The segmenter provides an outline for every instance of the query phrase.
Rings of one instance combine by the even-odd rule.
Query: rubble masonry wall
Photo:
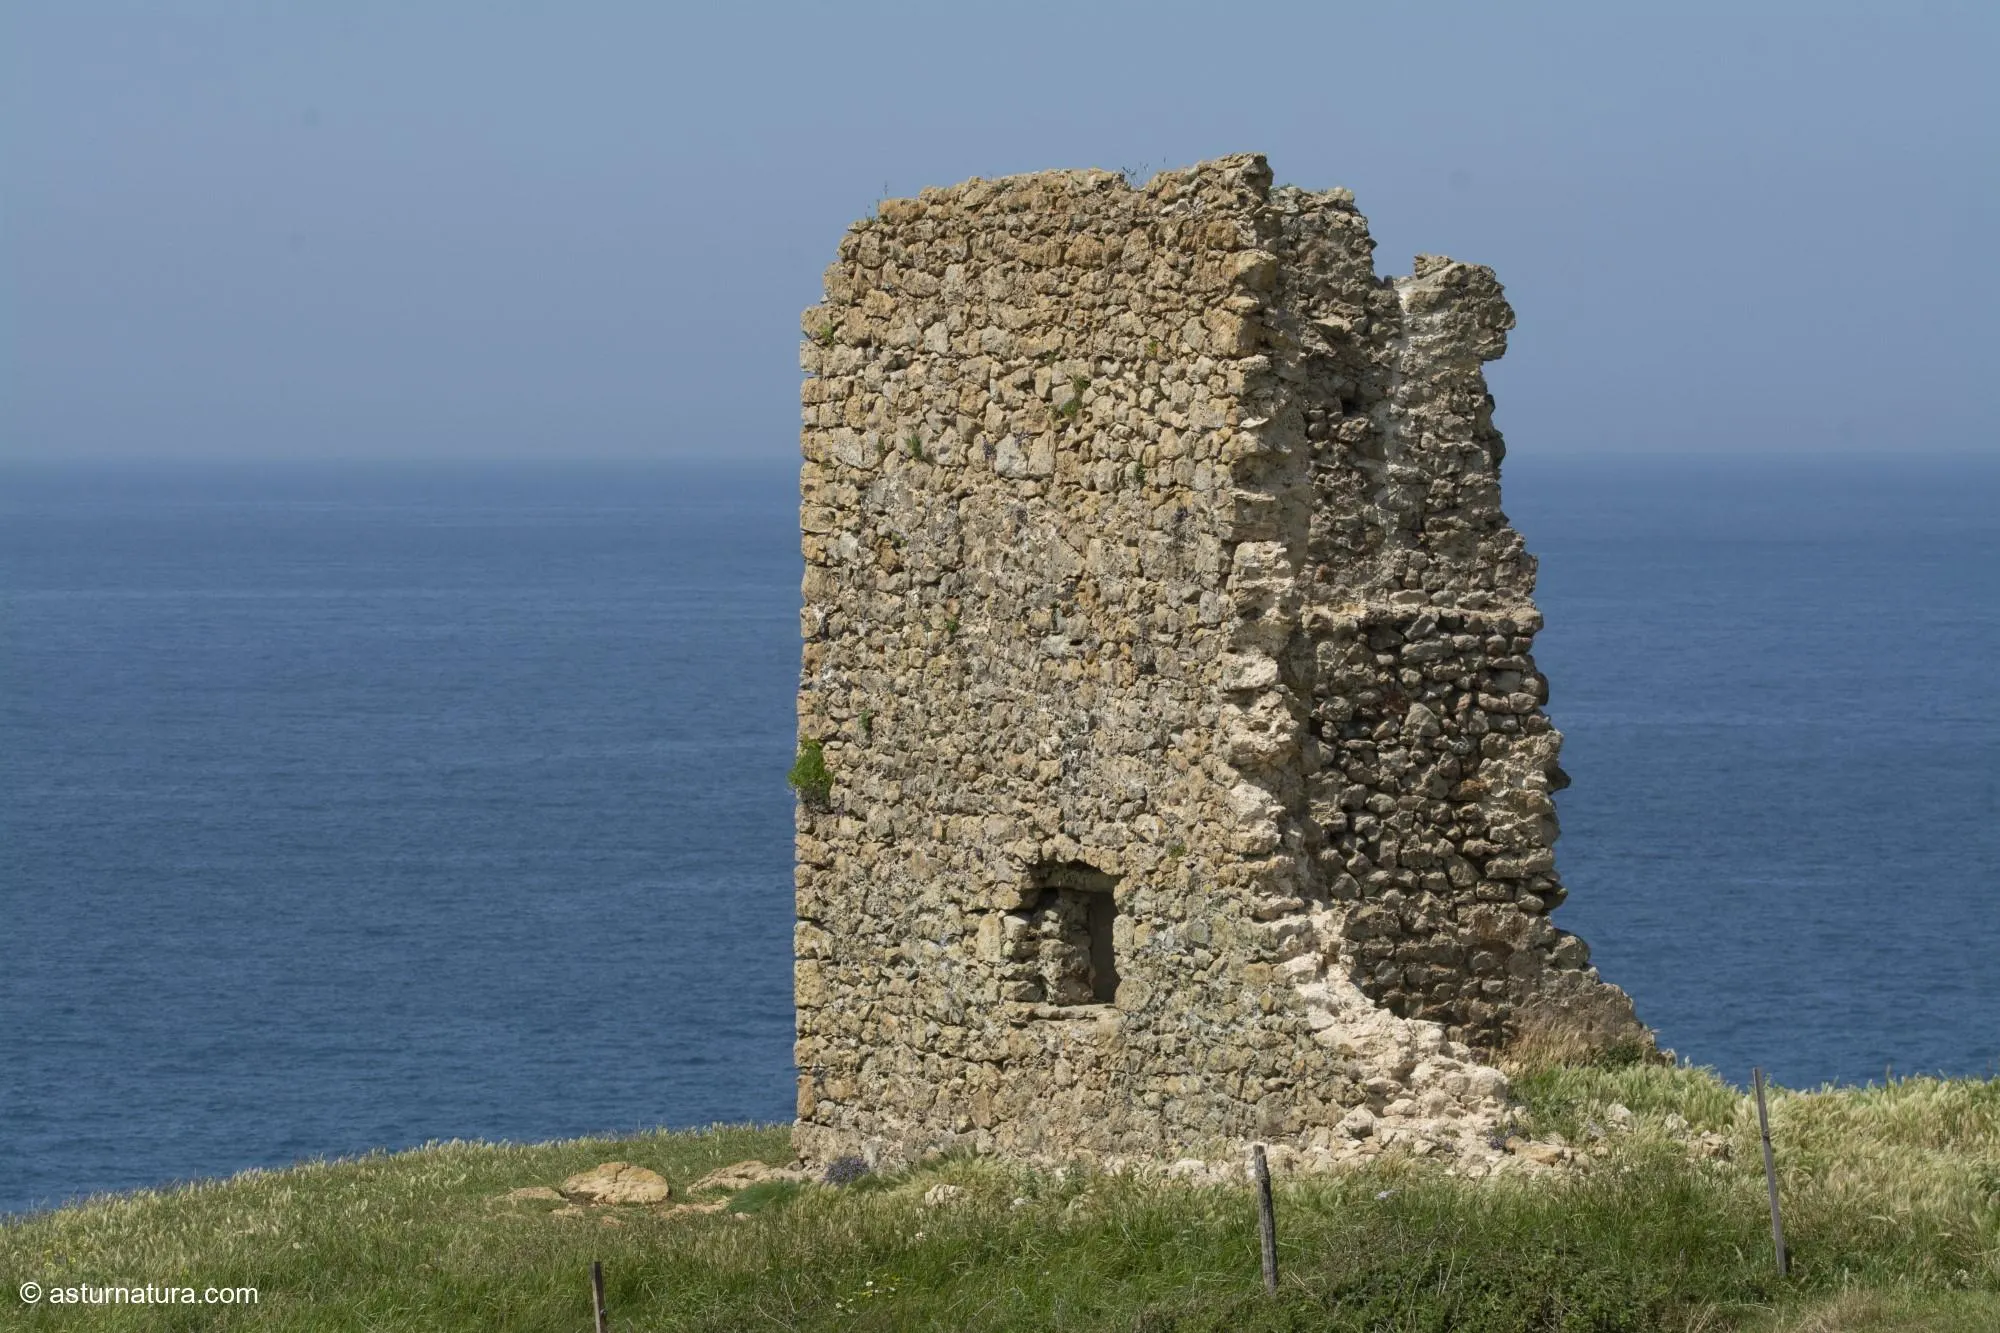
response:
[[[1513,317],[1490,270],[1425,256],[1405,279],[1376,278],[1366,224],[1347,193],[1274,189],[1262,157],[1240,155],[1132,185],[1107,172],[1054,172],[927,191],[851,228],[803,329],[801,738],[821,745],[832,791],[799,804],[797,830],[798,1147],[808,1157],[900,1158],[961,1145],[1019,1156],[1216,1157],[1253,1138],[1326,1161],[1394,1145],[1476,1159],[1504,1106],[1505,1078],[1480,1060],[1526,1021],[1556,1022],[1602,1043],[1646,1039],[1622,993],[1598,979],[1581,941],[1552,926],[1558,738],[1532,657],[1534,563],[1499,509],[1500,444],[1480,364],[1500,355]]]

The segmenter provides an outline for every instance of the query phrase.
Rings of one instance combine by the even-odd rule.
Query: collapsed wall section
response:
[[[1273,305],[1270,338],[1286,389],[1287,444],[1312,460],[1307,531],[1289,535],[1302,610],[1300,635],[1288,644],[1289,710],[1302,733],[1303,808],[1287,773],[1273,778],[1304,825],[1298,840],[1315,861],[1307,896],[1336,906],[1343,970],[1393,1014],[1439,1021],[1452,1036],[1491,1051],[1531,1024],[1596,1047],[1651,1042],[1624,993],[1600,980],[1582,940],[1555,927],[1547,916],[1566,896],[1554,870],[1555,792],[1568,783],[1557,762],[1561,739],[1542,710],[1549,691],[1529,652],[1543,619],[1532,601],[1536,564],[1500,509],[1499,468],[1504,452],[1481,365],[1502,355],[1514,318],[1490,269],[1421,254],[1410,277],[1376,280],[1365,226],[1347,193],[1275,192],[1287,289]]]
[[[1504,307],[1486,271],[1440,262],[1399,286],[1375,278],[1365,224],[1346,195],[1274,191],[1261,157],[1238,157],[1159,177],[1140,190],[1105,172],[1058,172],[928,191],[852,228],[804,325],[801,738],[820,747],[833,785],[800,803],[797,837],[798,1147],[808,1157],[909,1155],[956,1145],[1034,1156],[1204,1154],[1257,1138],[1329,1158],[1395,1143],[1477,1159],[1506,1088],[1458,1039],[1493,1042],[1531,1001],[1593,1014],[1606,1035],[1639,1031],[1545,915],[1555,898],[1546,797],[1555,754],[1527,654],[1532,568],[1497,510],[1498,445],[1477,364]]]

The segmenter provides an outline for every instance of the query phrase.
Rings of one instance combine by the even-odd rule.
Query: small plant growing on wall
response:
[[[860,711],[858,718],[859,729],[864,739],[872,737],[872,730],[875,714],[875,710],[871,708],[865,708]]]
[[[1057,408],[1058,413],[1067,420],[1074,421],[1080,415],[1083,406],[1082,395],[1089,385],[1089,381],[1083,376],[1075,376],[1071,378],[1072,397]]]
[[[834,345],[836,333],[835,326],[830,322],[825,324],[820,328],[815,336],[817,341],[821,346],[830,348]]]
[[[915,461],[925,461],[926,456],[920,436],[913,431],[907,438],[905,444],[908,457]]]
[[[832,776],[826,766],[822,742],[815,740],[801,741],[795,762],[787,776],[788,784],[807,805],[822,809],[828,802],[832,786]]]

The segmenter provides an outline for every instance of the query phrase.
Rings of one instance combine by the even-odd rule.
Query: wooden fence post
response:
[[[1760,1067],[1753,1067],[1753,1080],[1760,1131],[1763,1163],[1767,1180],[1772,1230],[1777,1268],[1781,1278],[1789,1276],[1789,1258],[1782,1227],[1778,1187],[1766,1103],[1764,1076]]]
[[[1271,1183],[1264,1146],[1258,1143],[1252,1147],[1252,1167],[1258,1193],[1259,1221],[1263,1282],[1267,1294],[1276,1295],[1278,1282],[1274,1211]]]
[[[593,1261],[591,1268],[591,1286],[595,1333],[609,1333],[609,1319],[605,1298],[602,1265],[600,1261]]]

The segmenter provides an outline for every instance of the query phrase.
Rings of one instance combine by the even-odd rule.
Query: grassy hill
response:
[[[613,1159],[650,1167],[685,1191],[710,1169],[744,1159],[788,1160],[784,1128],[737,1128],[525,1146],[454,1143],[87,1202],[0,1225],[0,1327],[30,1329],[589,1330],[588,1265],[603,1262],[613,1328],[621,1330],[893,1329],[988,1330],[2000,1330],[2000,1081],[1912,1079],[1873,1088],[1777,1093],[1772,1107],[1794,1275],[1775,1275],[1754,1116],[1746,1099],[1702,1070],[1633,1067],[1548,1067],[1521,1073],[1522,1119],[1536,1138],[1570,1144],[1581,1166],[1480,1183],[1450,1179],[1420,1161],[1389,1160],[1340,1179],[1280,1179],[1277,1198],[1282,1284],[1275,1300],[1262,1294],[1250,1189],[955,1160],[837,1187],[772,1181],[713,1198],[719,1211],[569,1207],[556,1198],[501,1198]],[[54,1288],[143,1284],[257,1288],[256,1305],[51,1305]],[[23,1304],[21,1282],[44,1288],[40,1304]]]

